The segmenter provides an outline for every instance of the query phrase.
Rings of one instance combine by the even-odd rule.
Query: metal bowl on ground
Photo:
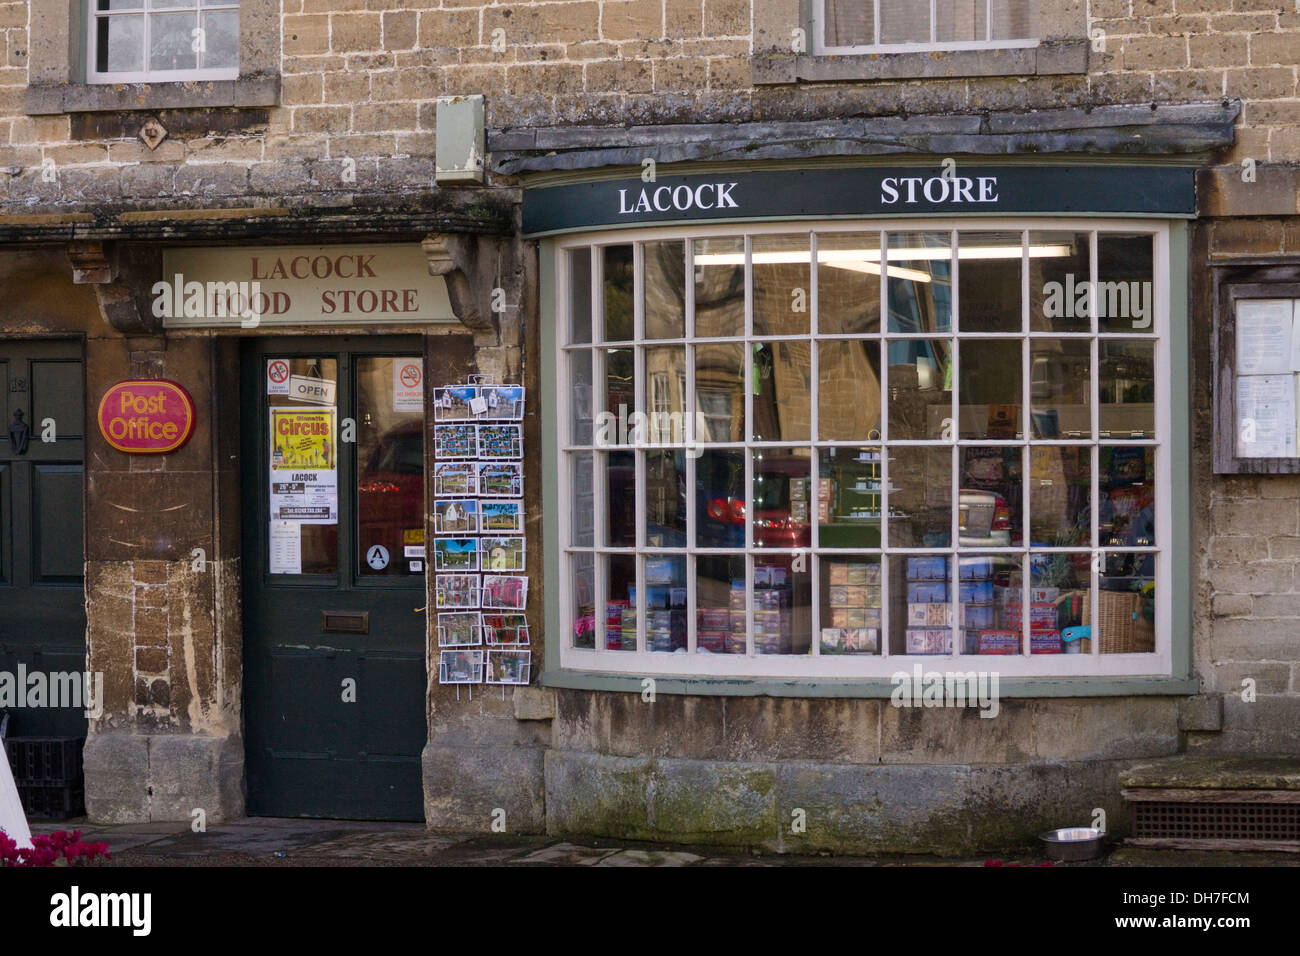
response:
[[[1057,861],[1070,862],[1092,860],[1100,855],[1105,837],[1105,831],[1097,828],[1087,827],[1072,827],[1050,830],[1038,836],[1049,859]]]

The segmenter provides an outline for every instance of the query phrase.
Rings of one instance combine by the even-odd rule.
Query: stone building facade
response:
[[[78,659],[104,675],[104,710],[87,725],[28,723],[35,732],[85,733],[85,803],[94,821],[229,819],[251,812],[422,817],[433,829],[591,834],[799,849],[949,851],[996,848],[1105,809],[1116,831],[1127,826],[1119,779],[1134,764],[1181,755],[1297,754],[1300,485],[1286,460],[1216,468],[1216,384],[1232,387],[1215,360],[1227,286],[1300,283],[1300,6],[1288,0],[1036,0],[1019,44],[972,44],[824,51],[833,0],[576,0],[484,4],[474,0],[245,0],[238,8],[237,75],[177,82],[165,73],[88,83],[94,13],[60,0],[1,4],[0,356],[10,373],[8,416],[41,393],[13,382],[51,358],[36,347],[65,342],[84,416],[64,449],[5,486],[7,584],[23,611],[0,620],[1,659],[35,668]],[[612,598],[613,578],[577,599],[569,462],[568,323],[578,320],[570,264],[611,234],[629,250],[627,292],[646,288],[644,241],[696,243],[757,228],[740,255],[739,322],[752,321],[760,234],[915,229],[980,231],[980,218],[932,204],[911,224],[875,202],[829,210],[816,199],[841,172],[851,198],[883,176],[942,179],[945,160],[960,175],[999,177],[1010,203],[984,232],[1023,233],[1026,272],[1038,230],[1095,237],[1153,225],[1162,356],[1153,367],[1159,530],[1154,666],[1093,661],[1054,671],[1031,653],[1006,671],[996,720],[962,708],[894,707],[886,670],[768,667],[750,627],[744,666],[657,667],[646,629],[646,516],[631,539],[643,603],[633,665],[574,646],[575,627]],[[265,560],[265,476],[249,458],[266,415],[257,364],[278,355],[330,355],[358,371],[378,335],[384,355],[419,355],[426,374],[422,541],[436,539],[432,388],[474,375],[525,386],[523,497],[533,676],[526,689],[442,683],[435,575],[411,572],[385,600],[414,602],[382,652],[314,626],[318,615],[341,609],[385,620],[343,533],[338,571],[314,600],[278,585]],[[288,247],[346,256],[402,246],[425,267],[434,305],[409,318],[363,316],[251,328],[219,322],[166,323],[152,306],[178,254],[240,249],[267,262]],[[101,396],[118,381],[179,381],[194,399],[196,431],[184,448],[162,455],[123,455],[95,426]],[[415,783],[418,805],[368,803],[383,774],[320,803],[293,803],[314,778],[252,765],[251,748],[270,754],[380,754]],[[485,133],[459,182],[451,171],[452,101],[481,96]],[[628,213],[644,187],[688,186],[696,211],[656,200],[628,220],[597,205],[622,188]],[[642,463],[630,488],[602,470],[600,525],[620,496],[648,501],[652,480]],[[909,552],[885,555],[899,642]],[[357,709],[372,691],[386,703],[361,718],[338,702],[338,682],[361,674]],[[723,214],[716,184],[733,181],[768,207]],[[301,601],[302,634],[271,633],[273,604]],[[383,724],[425,713],[410,742],[387,753]],[[680,465],[682,514],[695,511],[702,464]],[[41,471],[63,476],[58,507],[29,496]],[[356,459],[343,518],[364,509],[365,462]],[[275,738],[274,720],[324,726],[310,742]],[[1106,551],[1094,481],[1091,534],[1076,553]],[[1154,170],[1150,192],[1128,194],[1119,170]],[[84,511],[81,543],[53,517],[78,502]],[[752,537],[739,573],[752,592],[762,560]],[[960,559],[963,546],[919,535],[913,544]],[[81,562],[48,575],[52,555],[80,548]],[[1081,591],[1101,602],[1105,562]],[[959,461],[951,437],[917,433]],[[906,365],[882,344],[896,388]],[[591,302],[613,314],[609,293],[596,283]],[[987,658],[966,656],[952,667],[987,670]],[[637,403],[654,406],[641,364]],[[682,646],[699,653],[699,617]],[[681,568],[714,556],[683,549]],[[806,810],[807,828],[791,830],[792,810]]]

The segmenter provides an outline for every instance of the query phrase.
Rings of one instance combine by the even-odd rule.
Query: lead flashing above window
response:
[[[1086,74],[1088,66],[1088,42],[1084,40],[1042,42],[1035,47],[969,50],[904,52],[850,55],[820,55],[758,56],[752,60],[752,81],[755,86],[792,84],[802,82],[838,82],[929,78],[940,79],[984,77]]]

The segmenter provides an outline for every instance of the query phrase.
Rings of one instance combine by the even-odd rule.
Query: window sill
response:
[[[115,84],[93,84],[75,83],[51,85],[32,85],[27,88],[24,109],[26,115],[48,115],[87,112],[149,111],[219,107],[266,107],[279,105],[281,78],[277,75],[252,75],[233,80]]]
[[[801,82],[834,82],[913,79],[934,79],[1082,74],[1088,72],[1088,40],[1044,41],[1033,47],[992,49],[868,54],[843,56],[825,55],[757,56],[753,59],[752,81],[755,86],[790,84]]]
[[[897,686],[888,680],[847,680],[707,677],[687,678],[662,676],[654,678],[654,693],[709,696],[762,696],[808,698],[890,698]],[[1197,678],[1163,677],[1107,677],[1007,678],[999,681],[999,697],[1004,698],[1046,698],[1124,696],[1182,696],[1200,693]],[[547,687],[642,694],[645,689],[642,676],[547,668],[541,678],[541,684]]]

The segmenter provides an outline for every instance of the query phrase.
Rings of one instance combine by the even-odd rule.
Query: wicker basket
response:
[[[1137,592],[1100,590],[1097,595],[1099,620],[1092,633],[1100,642],[1101,654],[1126,653],[1149,653],[1154,651],[1154,627],[1141,616],[1142,597]],[[1091,601],[1084,603],[1084,625],[1091,625]]]

